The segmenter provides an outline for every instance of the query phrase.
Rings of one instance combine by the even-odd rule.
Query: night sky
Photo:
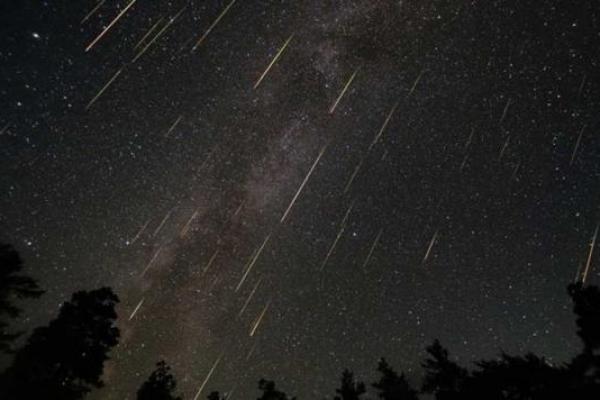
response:
[[[0,6],[0,238],[20,250],[28,270],[48,293],[28,305],[23,327],[30,328],[47,322],[74,291],[111,285],[119,296],[120,343],[105,368],[106,388],[92,394],[91,399],[130,399],[160,358],[171,364],[185,398],[192,400],[208,377],[199,399],[215,389],[245,399],[257,397],[256,382],[262,377],[273,379],[287,392],[308,400],[333,395],[342,368],[349,367],[369,383],[381,355],[418,385],[425,347],[438,337],[461,364],[504,352],[535,351],[555,362],[566,361],[580,349],[566,287],[574,279],[600,284],[600,252],[589,254],[600,215],[600,6],[596,0],[568,1],[301,0],[296,1],[2,0]]]

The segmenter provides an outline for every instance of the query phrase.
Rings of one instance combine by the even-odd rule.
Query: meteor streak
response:
[[[505,152],[505,151],[509,144],[510,140],[510,136],[508,136],[503,145],[499,154],[499,161],[502,158]]]
[[[260,284],[262,280],[262,277],[261,277],[254,286],[252,290],[246,300],[238,315],[240,318],[249,304],[256,291]]]
[[[123,67],[122,67],[113,75],[111,79],[107,82],[87,105],[85,109],[88,110],[98,99],[108,88],[116,79],[119,76],[123,69]]]
[[[235,290],[235,292],[239,291],[239,290],[246,279],[249,273],[258,259],[267,243],[269,241],[271,234],[268,234],[262,244],[256,252],[254,256],[250,262],[246,270],[237,286]]]
[[[187,222],[182,229],[180,233],[180,237],[182,237],[182,238],[186,236],[190,228],[191,224],[198,214],[198,209],[196,209],[190,218]]]
[[[104,36],[121,17],[134,5],[137,0],[132,0],[112,21],[91,43],[86,47],[85,51],[87,52]]]
[[[151,220],[152,219],[148,219],[147,221],[141,228],[134,237],[130,243],[130,245],[133,245],[141,235],[144,231],[148,225]]]
[[[348,191],[352,183],[359,171],[364,161],[364,156],[359,162],[351,176],[348,181],[346,185],[343,193],[346,194]]]
[[[345,214],[340,224],[340,227],[338,232],[323,261],[321,265],[320,270],[321,271],[323,270],[328,260],[332,254],[335,248],[345,229],[346,225],[347,219],[354,205],[354,200],[350,205]]]
[[[133,311],[130,315],[128,320],[131,321],[134,317],[142,305],[144,301],[144,298],[142,298]]]
[[[465,149],[469,147],[471,145],[473,136],[474,134],[474,127],[473,129],[472,127],[471,132],[465,145]]]
[[[174,17],[169,18],[169,20],[157,34],[153,37],[151,41],[144,46],[140,52],[136,55],[132,61],[132,63],[135,63],[148,49],[175,21],[181,14],[185,9],[188,6],[184,6]]]
[[[422,263],[425,263],[428,258],[433,247],[435,243],[438,233],[438,231],[436,231],[433,236],[429,244],[428,248],[424,257]]]
[[[360,68],[361,67],[358,67],[351,76],[346,83],[343,89],[339,95],[336,100],[330,108],[329,110],[329,114],[333,114],[337,106],[343,97],[350,86],[352,82],[356,76]]]
[[[245,201],[242,201],[235,211],[233,215],[232,214],[232,218],[238,215],[238,214],[241,210],[243,206]]]
[[[164,18],[165,17],[161,17],[147,32],[139,41],[134,47],[134,50],[138,48],[148,37],[156,28],[162,21]]]
[[[236,388],[236,385],[234,385],[226,394],[224,397],[224,400],[230,400],[232,395]]]
[[[246,356],[246,361],[248,361],[254,352],[257,346],[258,342],[255,341],[252,346],[248,352]]]
[[[154,237],[157,235],[164,225],[174,209],[173,207],[172,209],[168,211],[168,212],[163,219],[159,225],[155,230],[152,236]]]
[[[499,122],[499,124],[503,124],[502,123],[506,116],[509,108],[511,104],[511,99],[509,98],[503,110],[503,112],[501,118]]]
[[[101,0],[81,21],[80,23],[82,24],[90,18],[105,2],[107,0]]]
[[[157,258],[162,250],[162,245],[155,253],[149,262],[146,267],[143,271],[141,275],[143,277],[153,264],[154,262]]]
[[[392,117],[395,111],[399,104],[399,102],[396,102],[388,114],[383,124],[375,137],[373,141],[370,145],[368,149],[369,152],[376,143],[377,143],[384,132]]]
[[[381,234],[382,236],[383,229],[380,229],[374,241],[373,242],[369,252],[362,266],[363,270],[365,270],[379,241]]]
[[[466,164],[468,158],[468,154],[465,154],[465,155],[459,169],[460,172],[462,172]]]
[[[424,72],[424,68],[420,73],[416,79],[407,96],[407,100],[410,97],[416,88],[421,79],[422,76]]]
[[[590,244],[590,248],[587,259],[585,268],[583,274],[582,278],[582,282],[584,285],[586,280],[590,269],[593,253],[595,246],[599,228],[600,226],[600,222],[596,227],[592,240]]]
[[[236,1],[237,0],[232,0],[219,15],[200,38],[194,46],[193,45],[192,52],[193,52],[199,47],[213,29],[220,21],[225,15],[233,5]]]
[[[202,274],[204,275],[208,270],[216,258],[220,250],[218,247],[217,249],[213,254],[204,268]]]
[[[249,334],[250,337],[254,336],[254,335],[260,324],[262,320],[270,305],[270,299],[265,306],[262,311],[254,322]]]
[[[165,137],[168,137],[173,130],[175,129],[182,119],[183,117],[183,115],[180,115],[171,126],[165,135]]]
[[[570,163],[571,166],[574,160],[575,160],[576,154],[578,150],[582,136],[586,127],[586,125],[584,125],[581,130],[578,136],[578,138],[574,147],[571,158]]]
[[[193,400],[197,400],[205,386],[214,372],[220,361],[223,355],[222,353],[217,359],[211,368],[201,385],[198,391],[194,397]]]
[[[311,167],[300,186],[283,215],[280,221],[282,223],[284,222],[287,216],[304,187],[308,181],[315,168],[319,162],[325,151],[328,145],[328,143],[323,146],[323,147]]]
[[[289,37],[278,51],[273,59],[256,82],[253,88],[256,89],[260,84],[272,67],[278,60],[281,56],[283,52],[286,48],[294,36],[294,34],[293,34],[289,36]]]

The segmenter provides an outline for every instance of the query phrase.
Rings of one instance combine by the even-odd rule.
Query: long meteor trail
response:
[[[144,298],[142,298],[138,304],[136,306],[133,311],[130,315],[128,319],[130,321],[132,320],[138,311],[141,307],[144,301]]]
[[[153,264],[158,257],[162,250],[162,246],[158,248],[158,249],[153,256],[149,262],[146,267],[143,271],[141,275],[143,277]]]
[[[110,79],[90,101],[87,105],[85,109],[88,110],[100,97],[108,88],[117,78],[121,73],[123,69],[123,67],[122,66]]]
[[[168,22],[164,25],[162,29],[144,46],[141,51],[139,51],[132,61],[132,63],[136,62],[149,48],[160,37],[161,37],[164,32],[172,25],[183,12],[187,6],[186,4],[174,17],[169,18]]]
[[[291,209],[302,191],[320,160],[324,153],[328,145],[328,143],[323,146],[323,147],[311,167],[300,186],[283,215],[280,221],[282,223],[284,222]]]
[[[291,41],[294,36],[294,34],[293,34],[289,36],[289,37],[278,51],[275,56],[261,75],[254,85],[253,89],[257,89],[257,88],[268,73],[273,66],[278,60],[281,56],[283,52]]]
[[[194,52],[202,43],[214,28],[226,14],[236,1],[237,0],[232,0],[219,15],[200,38],[193,47],[191,51]]]
[[[260,284],[262,280],[262,276],[254,286],[252,290],[248,296],[244,304],[240,310],[239,314],[238,312],[238,317],[241,317],[249,304]]]
[[[156,23],[152,25],[152,26],[146,33],[138,42],[134,47],[134,50],[138,48],[149,36],[163,20],[163,17],[159,18]]]
[[[368,254],[362,266],[363,270],[367,267],[370,260],[377,245],[383,232],[383,229],[380,229],[376,237],[371,246]]]
[[[80,23],[82,24],[90,18],[106,1],[107,0],[102,0],[95,6],[94,6],[92,10],[82,19]]]
[[[201,385],[198,391],[194,397],[193,400],[197,400],[199,397],[205,386],[211,377],[219,363],[223,355],[224,354],[221,354],[214,363],[204,380]]]
[[[246,269],[235,290],[235,292],[239,291],[239,290],[243,284],[251,270],[260,256],[264,248],[268,242],[272,234],[268,234],[262,244],[258,249],[251,260]]]
[[[249,334],[250,337],[254,336],[255,333],[263,319],[270,305],[270,299],[265,306],[262,311],[254,322],[250,331]]]
[[[346,83],[343,89],[329,110],[329,114],[333,114],[339,103],[347,91],[357,74],[360,69],[360,67],[358,67],[350,77]]]
[[[393,115],[399,104],[399,102],[396,102],[388,114],[383,124],[370,145],[368,149],[369,152],[378,141],[383,134],[387,127]]]
[[[345,229],[348,217],[353,207],[354,200],[350,205],[345,214],[340,224],[339,230],[323,261],[320,267],[320,271],[322,271],[327,263],[335,248]]]
[[[590,244],[590,248],[587,259],[585,268],[582,277],[582,282],[584,285],[586,280],[590,269],[593,253],[596,243],[599,227],[600,229],[600,225],[599,223],[596,227],[592,240]]]
[[[85,51],[87,52],[102,38],[127,11],[134,5],[137,0],[132,0],[112,21],[86,48]]]

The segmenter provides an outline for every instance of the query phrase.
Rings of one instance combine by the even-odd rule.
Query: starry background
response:
[[[108,399],[131,398],[156,361],[164,358],[173,368],[184,396],[192,399],[214,365],[213,372],[200,397],[215,389],[242,398],[254,397],[259,377],[274,378],[283,390],[303,398],[332,396],[341,368],[348,367],[370,382],[378,357],[385,356],[418,384],[425,346],[438,337],[463,364],[499,353],[533,351],[561,363],[579,350],[565,286],[581,275],[600,214],[599,80],[600,6],[594,1],[313,1],[135,1],[91,48],[90,44],[132,1],[3,1],[0,5],[0,238],[15,245],[47,294],[27,306],[25,329],[47,322],[73,291],[109,285],[120,295],[119,322],[123,338],[105,369],[106,387],[90,397]],[[597,257],[593,257],[587,281],[598,284]],[[275,61],[256,89],[260,75]]]

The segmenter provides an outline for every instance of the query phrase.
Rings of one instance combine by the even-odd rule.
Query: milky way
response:
[[[67,2],[8,1],[0,7],[1,37],[0,186],[0,239],[15,244],[47,294],[28,309],[25,329],[48,321],[73,291],[107,285],[118,292],[121,340],[105,370],[106,387],[90,397],[112,399],[130,398],[160,358],[171,364],[185,398],[203,398],[211,389],[251,398],[261,377],[273,378],[287,391],[303,398],[331,396],[339,373],[345,366],[369,380],[378,357],[385,356],[417,384],[425,346],[438,337],[462,364],[502,351],[536,351],[555,361],[565,360],[578,349],[565,286],[575,278],[598,283],[597,253],[593,252],[598,219],[600,141],[598,137],[600,13],[595,2],[546,2],[533,8],[516,1],[173,1],[106,1]]]

